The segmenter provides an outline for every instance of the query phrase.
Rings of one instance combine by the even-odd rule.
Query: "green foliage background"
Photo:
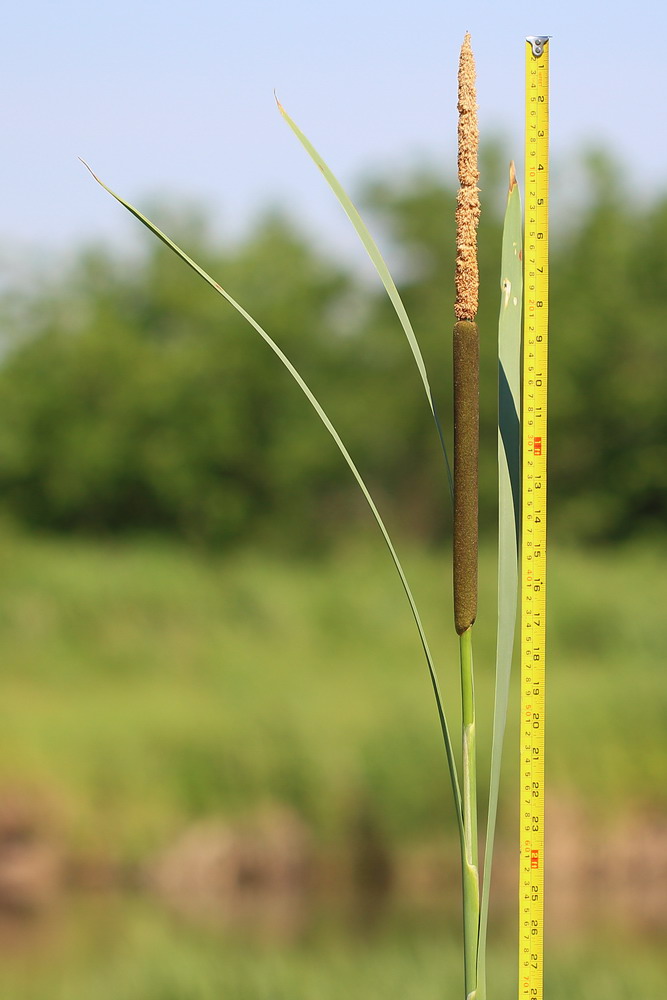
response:
[[[144,241],[141,254],[130,260],[104,248],[81,250],[56,283],[35,281],[29,291],[8,290],[3,298],[3,361],[0,371],[0,510],[28,526],[61,532],[169,534],[211,546],[266,542],[297,551],[323,547],[368,515],[337,453],[280,366],[242,321],[155,242]],[[552,250],[550,464],[553,525],[571,541],[610,541],[664,529],[667,511],[667,398],[663,387],[667,350],[663,329],[667,306],[667,196],[645,204],[623,191],[612,164],[599,154],[584,163],[583,199],[553,236]],[[409,352],[382,290],[326,258],[292,222],[276,214],[266,215],[240,243],[219,246],[199,219],[179,219],[158,220],[269,329],[322,399],[395,527],[423,542],[438,542],[448,536],[448,505],[438,446]],[[368,186],[362,203],[399,263],[399,282],[426,359],[445,428],[449,423],[455,189],[428,172],[417,172],[399,182],[380,179]],[[480,234],[482,365],[482,528],[492,530],[495,518],[495,347],[502,198],[485,198]],[[482,173],[483,193],[504,191],[504,157],[488,148]]]
[[[318,849],[355,859],[362,820],[383,850],[397,853],[454,843],[454,825],[432,697],[413,625],[358,488],[301,393],[252,330],[163,247],[137,228],[137,252],[85,247],[64,261],[0,293],[0,663],[0,790],[11,804],[13,788],[35,803],[35,833],[60,844],[67,859],[96,859],[121,871],[143,865],[190,826],[213,817],[243,820],[271,802],[289,806],[304,820]],[[605,155],[582,162],[578,201],[556,219],[551,258],[550,522],[559,542],[550,555],[551,678],[549,685],[549,788],[557,809],[579,818],[594,849],[621,834],[643,851],[639,829],[658,839],[665,810],[664,615],[646,627],[647,612],[664,604],[664,575],[657,537],[667,524],[667,337],[667,196],[630,196]],[[449,500],[439,447],[409,348],[381,288],[323,253],[290,219],[268,212],[241,241],[215,241],[200,214],[164,208],[150,215],[257,317],[303,373],[334,420],[396,534],[436,653],[443,691],[455,726],[458,688],[447,556],[437,547],[449,537]],[[303,941],[263,946],[177,923],[147,902],[120,894],[116,917],[104,902],[52,914],[59,931],[37,962],[34,949],[0,954],[0,992],[20,1000],[66,997],[302,997],[411,995],[428,1000],[461,979],[458,938],[429,913],[427,926],[366,937],[355,924],[319,938],[309,915]],[[449,433],[455,189],[434,173],[418,171],[400,180],[376,179],[360,203],[393,267],[425,356],[445,429]],[[482,173],[480,329],[482,333],[481,583],[478,643],[480,728],[488,741],[495,631],[496,339],[506,157],[487,148]],[[551,946],[546,989],[554,1000],[577,993],[622,1000],[639,984],[645,994],[658,995],[665,976],[663,953],[650,945],[650,900],[634,915],[642,934],[608,942],[600,931],[623,910],[599,888],[599,916],[572,923],[574,945]],[[509,753],[500,820],[502,839],[515,843],[517,754]],[[510,993],[515,974],[513,948],[491,941],[499,992]],[[516,747],[517,712],[510,716],[510,744]]]

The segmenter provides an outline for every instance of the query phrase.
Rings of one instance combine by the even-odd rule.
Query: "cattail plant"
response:
[[[518,459],[518,359],[520,347],[520,212],[515,178],[511,179],[501,261],[503,295],[499,328],[500,356],[499,462],[500,468],[499,508],[500,512],[498,633],[491,780],[481,896],[478,859],[475,718],[471,631],[477,614],[477,550],[479,398],[479,338],[475,321],[478,295],[477,226],[480,212],[477,161],[478,136],[474,62],[468,34],[461,50],[458,87],[459,191],[457,200],[456,289],[454,340],[454,473],[452,477],[444,436],[418,340],[390,271],[360,214],[324,160],[279,103],[280,113],[324,176],[353,225],[384,286],[412,352],[435,426],[453,499],[454,515],[453,567],[455,628],[459,636],[463,726],[461,783],[433,656],[413,594],[388,530],[358,468],[322,406],[290,360],[262,326],[221,285],[140,212],[93,175],[106,190],[232,306],[260,336],[292,376],[333,439],[358,484],[383,537],[407,599],[418,632],[434,694],[450,778],[461,849],[463,880],[464,966],[466,1000],[486,1000],[485,946],[492,854],[516,609],[517,556],[516,550]]]

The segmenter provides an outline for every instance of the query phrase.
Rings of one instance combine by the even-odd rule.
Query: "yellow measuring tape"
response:
[[[547,36],[530,36],[526,41],[526,113],[524,263],[524,326],[522,391],[522,492],[520,654],[521,661],[520,854],[519,918],[519,1000],[543,1000],[544,833],[544,769],[547,473],[548,276],[549,88],[549,45]]]

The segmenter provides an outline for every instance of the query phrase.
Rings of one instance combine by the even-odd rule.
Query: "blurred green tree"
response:
[[[6,294],[5,346],[0,373],[0,506],[29,526],[59,531],[172,533],[199,543],[222,545],[260,540],[304,550],[329,541],[367,512],[328,437],[289,378],[249,327],[160,245],[147,241],[142,255],[120,259],[105,249],[83,250],[61,283],[36,289],[18,307],[16,292]],[[552,241],[550,464],[553,525],[574,540],[614,540],[665,527],[667,511],[667,398],[663,387],[667,342],[662,333],[667,309],[667,198],[644,205],[622,188],[620,172],[599,152],[587,158],[585,196]],[[407,344],[383,292],[324,258],[288,219],[265,215],[244,240],[234,246],[215,246],[199,212],[162,223],[263,323],[321,397],[394,526],[429,543],[449,537],[449,503],[437,440]],[[449,433],[455,189],[434,173],[419,170],[406,178],[368,184],[364,199],[375,229],[380,230],[425,356],[445,429]],[[497,192],[496,203],[486,196],[480,231],[481,424],[482,430],[480,509],[483,529],[495,524],[496,338],[505,159],[498,148],[488,147],[482,159],[482,194]]]
[[[60,530],[108,531],[171,531],[194,540],[225,543],[268,529],[276,509],[294,513],[295,527],[307,509],[303,492],[323,484],[338,466],[301,400],[294,400],[290,381],[251,330],[159,245],[149,244],[147,257],[124,265],[104,251],[84,252],[60,291],[36,298],[14,348],[9,350],[0,373],[0,488],[5,506],[30,525]],[[266,321],[288,353],[299,345],[302,365],[326,372],[333,339],[327,314],[348,286],[341,272],[319,260],[285,220],[267,217],[244,244],[231,253],[215,251],[200,232],[193,251]]]

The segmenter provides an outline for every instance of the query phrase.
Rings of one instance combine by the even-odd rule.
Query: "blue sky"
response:
[[[202,202],[213,209],[216,229],[238,231],[265,204],[281,205],[298,215],[326,242],[341,246],[349,239],[339,209],[275,109],[273,90],[350,189],[366,174],[397,173],[424,158],[451,177],[455,161],[457,57],[465,30],[471,30],[478,71],[481,134],[502,137],[519,162],[522,158],[524,43],[525,34],[551,34],[551,102],[553,174],[559,190],[578,181],[573,165],[580,151],[598,143],[612,150],[626,167],[629,186],[646,194],[667,187],[666,64],[663,53],[667,6],[648,3],[495,3],[412,0],[411,4],[359,0],[322,4],[299,0],[166,3],[153,0],[117,0],[112,4],[41,1],[7,5],[3,12],[3,204],[0,210],[0,249],[3,260],[16,247],[66,248],[86,240],[135,240],[132,220],[95,185],[76,159],[81,154],[112,187],[142,206],[158,197]]]

